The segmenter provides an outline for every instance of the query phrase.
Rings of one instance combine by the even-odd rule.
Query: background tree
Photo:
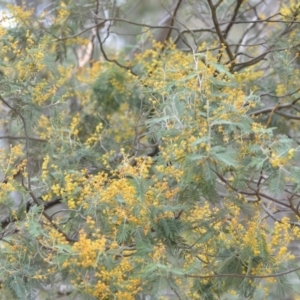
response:
[[[45,294],[51,299],[57,299],[57,293],[66,293],[70,297],[78,295],[84,299],[138,299],[149,296],[155,299],[165,296],[174,299],[218,299],[226,297],[276,299],[278,292],[296,297],[299,287],[292,282],[299,283],[298,250],[300,206],[299,191],[299,86],[298,50],[300,5],[295,1],[138,1],[71,1],[8,5],[2,15],[0,56],[1,140],[0,160],[2,173],[0,194],[1,208],[1,280],[4,297],[15,299],[35,299]]]

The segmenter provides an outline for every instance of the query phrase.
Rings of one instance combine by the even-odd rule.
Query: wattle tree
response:
[[[42,10],[24,5],[8,5],[2,16],[0,31],[0,177],[0,269],[1,293],[5,299],[57,299],[58,294],[87,299],[282,299],[286,293],[295,299],[299,291],[299,250],[297,246],[300,236],[299,102],[300,98],[299,78],[300,5],[295,1],[255,1],[180,1],[142,5],[150,11],[143,15],[143,9],[129,1],[69,1],[56,2]],[[152,20],[160,11],[166,14],[157,23]]]

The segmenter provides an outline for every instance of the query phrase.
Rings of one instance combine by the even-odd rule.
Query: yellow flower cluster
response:
[[[63,1],[60,2],[60,7],[59,7],[55,21],[55,23],[60,24],[58,23],[63,23],[69,16],[70,15],[70,11],[67,6],[65,2]]]
[[[254,216],[254,221],[249,221],[247,225],[248,230],[244,233],[243,237],[241,242],[244,249],[251,249],[252,252],[254,256],[259,256],[260,254],[260,243],[262,243],[260,236],[260,235],[264,235],[264,228],[258,222],[258,216]]]
[[[49,174],[48,170],[48,166],[50,161],[50,159],[49,155],[46,155],[42,164],[42,174],[41,176],[43,181],[45,181]]]
[[[98,62],[93,62],[93,63],[90,68],[81,68],[77,69],[75,75],[77,80],[83,84],[89,85],[93,84],[95,80],[99,77],[99,75],[102,70],[102,66],[100,61],[96,61]]]
[[[45,80],[42,81],[36,84],[32,91],[32,102],[36,104],[43,104],[52,96],[57,92],[57,88],[56,85],[51,85],[53,86],[49,87],[49,83]],[[39,69],[44,67],[43,66],[39,66],[39,68],[35,63],[34,68],[35,68]]]
[[[280,16],[281,16],[283,20],[287,20],[298,21],[299,19],[299,14],[295,14],[295,10],[296,12],[299,8],[299,4],[297,0],[290,0],[289,3],[283,3],[280,10]]]
[[[73,244],[72,248],[75,253],[79,253],[77,258],[75,257],[71,259],[71,263],[75,263],[75,264],[84,268],[88,268],[92,267],[93,268],[97,266],[97,258],[99,254],[103,254],[105,252],[106,244],[106,238],[98,232],[96,239],[93,240],[87,237],[87,235],[82,229],[79,233],[79,241]]]
[[[21,6],[8,4],[7,7],[8,10],[11,15],[17,22],[24,23],[31,18],[34,12],[34,9],[23,9]]]
[[[270,160],[270,164],[271,164],[273,168],[285,166],[284,165],[293,158],[295,150],[296,149],[292,148],[287,152],[287,155],[283,157],[278,156],[273,152],[271,155]]]
[[[142,129],[140,127],[136,127],[136,121],[138,117],[133,111],[129,109],[129,104],[127,103],[122,103],[117,111],[112,114],[107,116],[110,126],[107,130],[107,134],[113,136],[115,141],[120,144],[123,142],[127,142],[131,140],[135,137],[136,132],[134,130],[135,127],[138,130]]]
[[[93,134],[87,138],[87,139],[84,144],[89,148],[96,144],[101,138],[101,136],[100,132],[101,132],[103,128],[103,124],[101,123],[100,123],[96,126],[95,130],[94,134]]]
[[[166,258],[165,246],[161,243],[159,243],[155,245],[153,249],[153,253],[149,254],[153,260],[159,262],[161,260],[167,259]]]
[[[52,126],[50,122],[50,119],[45,116],[46,115],[41,115],[41,116],[38,121],[37,130],[39,134],[40,138],[47,139],[49,139],[52,134]]]
[[[80,118],[79,113],[78,113],[74,115],[70,124],[70,126],[71,134],[76,137],[77,136],[79,132],[78,128],[77,128],[80,123]]]

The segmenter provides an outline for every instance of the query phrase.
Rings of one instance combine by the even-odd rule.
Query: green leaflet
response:
[[[237,155],[236,151],[232,149],[227,149],[220,146],[215,146],[217,147],[212,148],[210,154],[210,155],[218,161],[223,162],[225,165],[235,167],[239,164],[238,163],[236,159]]]
[[[229,77],[227,78],[234,79],[233,75],[229,72],[228,68],[227,68],[223,65],[212,61],[211,63],[210,61],[210,65],[212,65],[218,72],[226,74]]]
[[[193,147],[199,144],[208,142],[212,139],[210,137],[206,136],[203,137],[195,140],[191,145]]]
[[[270,176],[269,181],[269,186],[270,192],[274,195],[279,195],[284,191],[285,187],[285,175],[286,177],[284,170],[281,168],[277,168],[279,169],[274,170],[272,175]]]

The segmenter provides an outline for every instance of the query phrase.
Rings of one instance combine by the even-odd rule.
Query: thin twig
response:
[[[26,157],[27,177],[28,183],[27,181],[28,187],[28,188],[31,192],[31,181],[30,172],[29,153],[29,137],[27,129],[27,124],[25,119],[21,113],[16,109],[13,107],[0,95],[0,100],[8,107],[19,116],[23,124],[23,127],[25,135],[25,149]]]
[[[293,269],[279,273],[277,273],[266,275],[250,275],[234,274],[228,273],[230,274],[221,274],[215,273],[215,275],[195,275],[185,274],[186,277],[197,278],[203,278],[201,279],[210,278],[231,277],[244,278],[271,278],[283,276],[297,271],[300,270],[300,267],[298,267]]]
[[[213,5],[211,0],[207,0],[210,8],[211,10],[212,18],[214,25],[215,28],[221,44],[224,44],[225,48],[226,46],[225,50],[232,64],[230,68],[230,70],[232,70],[234,66],[234,57],[228,44],[228,43],[224,37],[220,28],[217,17],[216,9],[219,4],[219,3],[215,6]]]
[[[26,140],[26,136],[13,136],[7,135],[5,136],[0,136],[0,139],[4,139],[19,140],[25,139]],[[35,137],[27,137],[30,140],[42,142],[49,142],[45,139],[43,139]]]
[[[98,28],[97,29],[102,26],[108,21],[106,20],[103,21],[87,28],[83,30],[78,33],[71,36],[69,36],[62,38],[56,37],[57,41],[55,42],[58,42],[70,39],[77,37],[90,30],[94,28]]]

